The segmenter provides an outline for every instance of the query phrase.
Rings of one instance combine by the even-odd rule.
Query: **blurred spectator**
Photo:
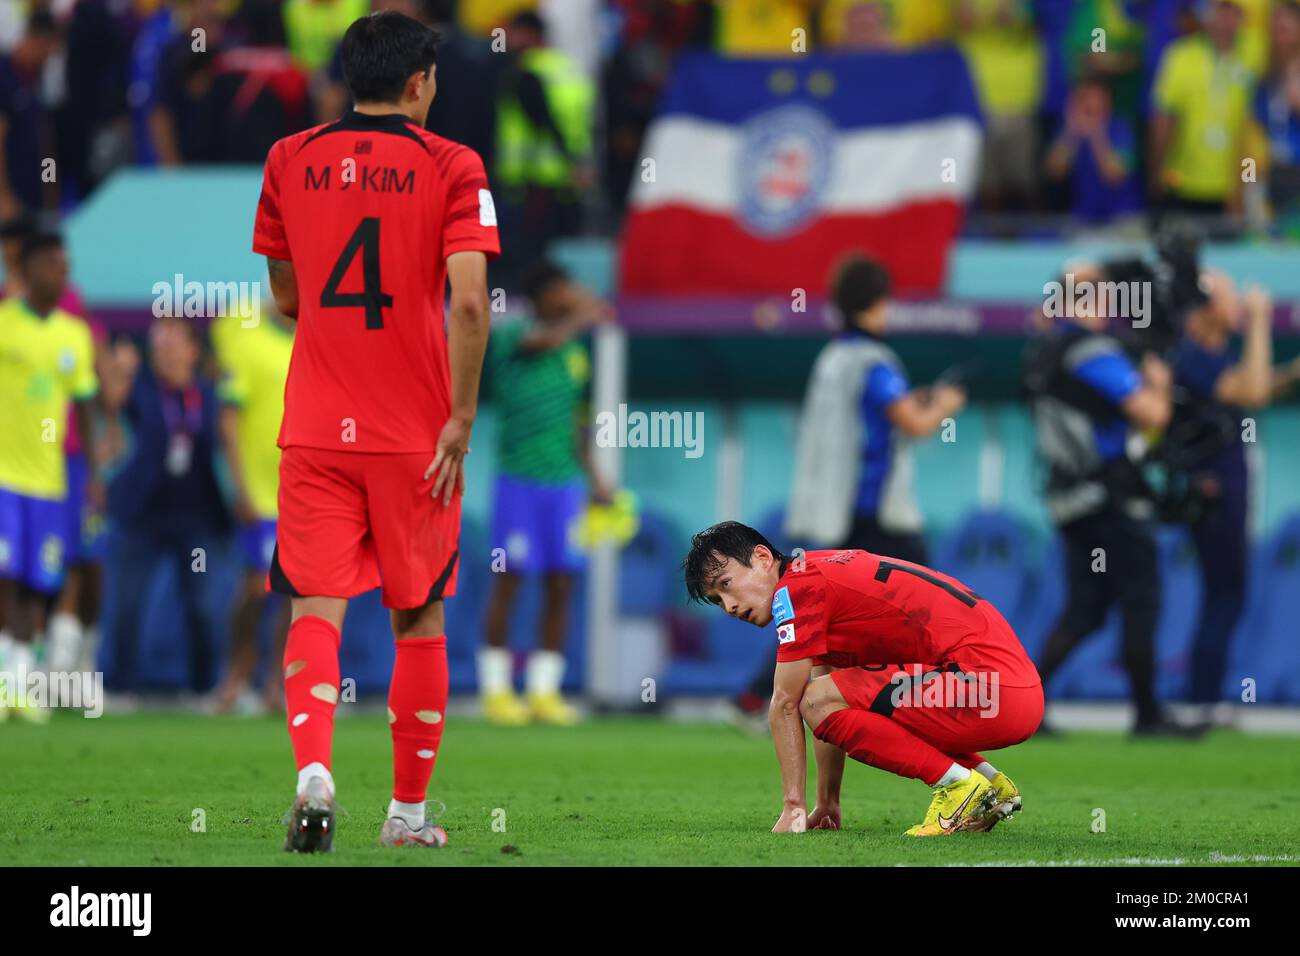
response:
[[[883,0],[840,0],[827,4],[823,9],[822,30],[821,35],[827,46],[837,50],[865,52],[892,48],[895,44],[893,29],[891,5]]]
[[[55,206],[52,196],[55,185],[42,182],[42,158],[53,156],[52,131],[42,93],[43,73],[48,62],[60,46],[59,34],[52,16],[45,10],[31,14],[25,33],[11,54],[0,57],[0,151],[0,218],[13,219],[25,210],[34,211]]]
[[[1043,58],[1027,0],[957,0],[957,42],[968,60],[986,122],[980,168],[979,197],[985,209],[1024,208],[1036,204],[1038,188],[1038,137],[1035,118],[1042,98]]]
[[[181,19],[171,5],[157,0],[137,0],[136,5],[140,20],[129,57],[127,99],[133,135],[135,160],[138,165],[151,166],[157,164],[159,159],[151,129],[153,111],[157,106],[160,93],[161,67],[165,49],[180,28]]]
[[[823,0],[819,19],[819,40],[830,48],[854,47],[870,36],[867,48],[889,45],[905,48],[912,48],[951,41],[954,27],[953,6],[950,2],[917,3],[907,0]]]
[[[1140,23],[1129,17],[1121,0],[1081,0],[1067,5],[1069,16],[1062,34],[1056,39],[1064,71],[1064,81],[1072,87],[1085,77],[1095,77],[1104,80],[1113,100],[1113,112],[1135,123],[1144,109],[1141,85],[1142,44],[1144,33]],[[1065,104],[1055,103],[1057,118]]]
[[[608,0],[539,0],[538,13],[546,25],[550,44],[568,55],[582,73],[593,80],[599,72],[599,59],[605,39],[606,19]]]
[[[111,0],[77,0],[66,23],[65,89],[55,114],[56,148],[51,155],[57,156],[59,190],[64,204],[83,198],[117,167],[131,161],[131,148],[126,99],[129,52],[128,26],[114,11]]]
[[[277,0],[245,0],[241,13],[241,26],[245,29],[244,44],[219,51],[213,63],[212,78],[203,111],[213,126],[209,137],[211,161],[255,164],[264,162],[271,147],[278,139],[309,126],[307,76],[296,66],[285,44]]]
[[[494,29],[504,29],[516,14],[527,11],[535,12],[537,8],[537,0],[459,0],[456,16],[466,32],[477,37],[487,38]]]
[[[439,135],[469,147],[479,154],[490,177],[494,170],[496,139],[496,94],[503,57],[493,52],[489,42],[472,36],[457,24],[452,0],[434,0],[425,4],[443,38],[439,44],[436,71],[438,91],[428,113],[426,128]]]
[[[160,562],[172,565],[175,586],[187,627],[189,688],[202,693],[214,685],[217,667],[214,581],[217,576],[207,573],[207,561],[214,560],[229,528],[229,516],[215,474],[218,407],[212,383],[200,374],[200,336],[190,319],[161,316],[150,327],[148,361],[141,364],[122,411],[132,436],[132,448],[108,487],[108,511],[110,520],[104,628],[106,686],[118,691],[139,691],[138,654],[148,587]]]
[[[1254,104],[1254,117],[1263,129],[1267,139],[1269,159],[1267,174],[1268,202],[1280,233],[1293,239],[1300,238],[1300,3],[1295,0],[1280,0],[1273,12],[1273,40],[1272,59],[1268,76],[1257,92]]]
[[[581,224],[581,195],[594,183],[591,162],[594,87],[567,55],[546,45],[545,25],[534,13],[521,13],[512,20],[506,34],[506,53],[497,106],[496,188],[499,192],[503,254],[498,263],[502,282],[509,284],[540,257],[552,239],[577,233]]]
[[[216,152],[212,137],[215,128],[208,111],[216,54],[222,49],[226,33],[226,21],[221,0],[190,0],[182,29],[163,47],[158,68],[158,99],[150,115],[150,131],[154,151],[161,166],[172,166],[184,163],[211,161]]]
[[[718,52],[726,56],[786,56],[813,50],[812,15],[816,0],[727,0],[715,4],[716,29],[715,33]],[[797,46],[798,38],[802,36],[802,48]]]
[[[610,208],[616,217],[621,215],[632,179],[639,171],[641,145],[647,126],[656,113],[658,99],[670,76],[675,58],[685,46],[707,43],[706,30],[709,21],[702,6],[696,3],[662,3],[657,0],[615,0],[614,5],[622,19],[621,41],[610,57],[603,79],[603,97],[606,127],[604,184]]]
[[[284,26],[293,60],[300,68],[313,73],[326,67],[347,28],[357,19],[368,14],[370,10],[368,0],[285,0],[283,7]]]
[[[228,667],[216,696],[217,712],[228,712],[236,706],[253,677],[258,655],[257,630],[270,597],[265,585],[276,543],[280,449],[276,446],[284,407],[284,391],[293,344],[294,325],[269,303],[263,306],[270,315],[248,326],[244,316],[233,312],[214,321],[210,334],[221,373],[218,394],[222,405],[220,413],[220,438],[234,492],[234,516],[238,523],[238,542],[244,569],[240,590],[232,617],[232,632]],[[261,699],[264,709],[274,712],[283,708],[283,686],[280,668],[288,625],[289,601],[280,599],[277,606]]]
[[[1236,210],[1240,198],[1242,141],[1255,78],[1239,50],[1243,12],[1243,0],[1210,0],[1201,30],[1171,43],[1162,58],[1155,85],[1149,144],[1150,198],[1166,210],[1219,215]]]
[[[1070,179],[1073,189],[1072,214],[1084,224],[1104,224],[1121,217],[1138,215],[1141,209],[1136,132],[1128,121],[1112,112],[1111,94],[1101,78],[1089,78],[1076,85],[1069,98],[1064,128],[1049,149],[1045,162],[1046,175],[1053,180]]]

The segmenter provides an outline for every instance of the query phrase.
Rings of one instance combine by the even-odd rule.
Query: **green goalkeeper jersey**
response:
[[[590,377],[590,363],[586,346],[574,340],[555,348],[530,352],[521,351],[519,345],[533,325],[524,321],[511,321],[493,328],[488,356],[493,370],[492,396],[498,420],[497,471],[516,477],[547,483],[567,482],[582,476],[584,470],[579,454],[579,416],[585,389]]]

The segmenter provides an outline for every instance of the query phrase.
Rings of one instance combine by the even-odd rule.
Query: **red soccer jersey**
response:
[[[809,551],[801,571],[793,564],[783,573],[773,597],[773,620],[778,630],[778,662],[808,659],[835,667],[923,664],[929,666],[955,663],[967,671],[998,670],[1002,687],[1027,687],[1039,684],[1039,676],[1009,624],[994,607],[953,578],[924,567],[863,551]]]
[[[463,250],[499,254],[495,212],[482,162],[471,149],[431,134],[400,115],[369,116],[353,112],[340,120],[278,140],[268,155],[254,232],[253,251],[293,263],[299,294],[299,315],[285,395],[285,409],[278,444],[361,452],[431,452],[450,413],[450,379],[443,308],[447,257]]]

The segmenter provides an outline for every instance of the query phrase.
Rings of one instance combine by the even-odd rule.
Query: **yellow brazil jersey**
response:
[[[1217,55],[1203,35],[1194,35],[1177,40],[1167,47],[1157,72],[1153,99],[1158,109],[1175,117],[1175,127],[1162,172],[1165,183],[1183,198],[1202,201],[1221,201],[1229,195],[1239,168],[1240,141],[1246,124],[1256,76],[1239,54]]]
[[[42,319],[21,298],[11,297],[0,303],[0,411],[4,423],[0,430],[0,488],[31,497],[54,500],[65,497],[64,430],[69,426],[69,402],[93,397],[97,391],[92,333],[85,321],[57,307]]]
[[[502,27],[516,14],[526,11],[536,11],[538,0],[472,0],[472,2],[463,2],[459,4],[458,17],[459,23],[466,32],[483,37],[487,37],[494,28]]]
[[[717,6],[716,36],[718,51],[729,56],[786,56],[796,54],[796,41],[802,41],[798,53],[811,48],[811,19],[807,0],[727,0]]]
[[[906,49],[951,41],[955,28],[954,5],[936,0],[873,0],[873,2],[883,2],[894,42],[900,47]],[[821,9],[820,34],[824,44],[832,48],[841,43],[847,14],[855,7],[862,4],[865,0],[826,0]]]
[[[967,60],[984,111],[995,116],[1022,116],[1034,113],[1041,101],[1043,90],[1043,44],[1034,29],[1028,2],[1022,1],[1009,5],[1015,19],[1011,25],[1004,25],[1001,18],[1006,5],[999,0],[974,0],[975,27],[959,32],[957,43]]]
[[[218,395],[223,402],[238,406],[241,411],[237,439],[245,486],[252,506],[259,518],[269,519],[277,516],[278,471],[280,456],[277,440],[283,415],[285,385],[293,344],[293,332],[265,317],[250,327],[244,327],[239,316],[233,313],[214,322],[211,335],[221,374]]]

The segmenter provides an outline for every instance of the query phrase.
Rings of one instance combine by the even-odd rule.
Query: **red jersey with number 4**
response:
[[[931,666],[955,663],[966,671],[998,671],[1002,687],[1027,687],[1039,684],[1040,677],[1010,625],[992,605],[951,577],[922,566],[863,551],[808,551],[801,566],[793,561],[782,576],[772,598],[773,621],[777,627],[779,661],[786,662],[812,658],[816,663],[839,667],[921,664]]]
[[[285,409],[278,444],[361,452],[431,452],[450,413],[450,379],[444,319],[447,256],[460,251],[481,251],[492,257],[499,253],[495,211],[482,162],[471,149],[429,133],[398,114],[370,116],[353,112],[336,121],[279,140],[268,153],[253,239],[254,252],[293,263],[299,294],[297,327],[285,395]]]

